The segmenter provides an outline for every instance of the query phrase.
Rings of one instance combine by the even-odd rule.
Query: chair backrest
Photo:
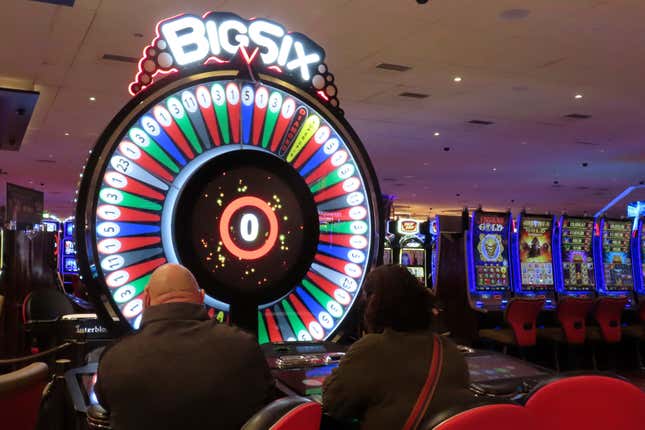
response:
[[[63,315],[74,313],[73,306],[65,294],[55,288],[43,288],[33,291],[26,296],[23,302],[23,322],[26,323],[38,321],[55,321]]]
[[[16,371],[0,376],[0,428],[15,430],[33,430],[36,425],[43,391],[48,379],[48,367],[45,363],[37,362]]]
[[[645,421],[645,393],[631,383],[613,377],[594,375],[583,375],[558,379],[538,388],[528,396],[525,406],[536,416],[540,416],[543,427],[550,430],[569,429],[599,430],[612,429],[632,429],[643,428]]]
[[[627,302],[627,297],[618,298],[612,297],[602,297],[596,300],[596,306],[594,312],[594,318],[598,324],[603,337],[604,341],[610,343],[615,343],[620,342],[622,333],[621,326],[621,316]]]
[[[533,413],[522,406],[511,404],[490,404],[476,407],[463,411],[444,420],[440,423],[431,427],[424,428],[424,430],[462,430],[483,429],[506,430],[537,430],[542,428],[538,422],[539,417],[535,417]]]
[[[586,319],[593,306],[593,300],[589,298],[584,298],[566,297],[559,301],[557,311],[557,317],[561,325],[568,343],[573,344],[584,344],[586,336]]]
[[[276,400],[265,407],[248,420],[241,430],[319,430],[322,416],[322,409],[321,405],[306,398],[293,396],[294,397],[287,397]]]
[[[517,345],[522,347],[531,346],[535,346],[537,334],[536,327],[536,320],[539,313],[542,309],[544,304],[544,299],[528,298],[514,298],[510,300],[505,312],[505,319],[512,329],[514,334]]]

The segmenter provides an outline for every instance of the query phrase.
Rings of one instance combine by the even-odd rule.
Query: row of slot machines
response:
[[[438,275],[439,259],[440,234],[439,217],[424,220],[404,218],[389,220],[386,225],[386,234],[384,245],[383,264],[400,264],[404,266],[424,285],[432,290],[436,291]]]
[[[73,218],[69,218],[62,222],[52,218],[47,218],[42,221],[43,229],[48,232],[57,233],[57,246],[55,252],[57,254],[58,270],[61,275],[65,285],[70,285],[73,277],[79,275],[79,270],[76,246],[75,223]]]
[[[557,305],[557,299],[568,296],[583,297],[609,296],[627,298],[627,308],[633,308],[638,301],[645,300],[645,225],[642,219],[638,220],[601,218],[597,219],[580,217],[520,214],[515,220],[510,213],[485,212],[477,209],[470,218],[470,225],[466,234],[466,259],[469,301],[473,308],[481,310],[502,310],[512,296],[539,297],[545,298],[545,310],[554,309]]]

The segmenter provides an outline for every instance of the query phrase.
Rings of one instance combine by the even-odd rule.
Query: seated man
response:
[[[110,420],[114,430],[169,429],[200,429],[237,430],[257,411],[263,407],[273,393],[274,382],[257,341],[250,335],[237,328],[219,324],[209,318],[203,304],[204,293],[200,290],[194,277],[185,267],[174,264],[165,264],[154,272],[144,293],[144,311],[140,330],[107,348],[100,358],[96,391],[99,401],[110,413]]]

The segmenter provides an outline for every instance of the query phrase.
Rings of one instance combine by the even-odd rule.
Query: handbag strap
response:
[[[416,430],[425,416],[434,394],[441,374],[443,357],[443,345],[439,337],[435,334],[433,337],[433,347],[432,358],[426,380],[412,410],[402,430]]]

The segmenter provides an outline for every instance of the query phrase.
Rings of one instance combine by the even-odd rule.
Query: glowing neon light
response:
[[[220,236],[223,244],[233,255],[243,260],[255,260],[263,257],[272,249],[276,242],[278,237],[278,222],[276,214],[266,202],[259,198],[251,196],[245,196],[234,200],[228,204],[222,213],[221,219],[219,225]],[[244,207],[250,206],[259,209],[267,218],[269,222],[269,226],[268,237],[262,246],[254,250],[245,250],[236,245],[232,239],[229,232],[231,219],[235,212]],[[258,235],[258,228],[256,224],[255,227],[251,227],[249,232],[249,227],[244,227],[241,229],[243,238],[247,242],[253,235],[256,239]],[[246,221],[249,214],[245,214],[242,218],[242,226],[247,223]],[[254,222],[257,224],[257,217]]]
[[[263,67],[281,72],[285,71],[301,81],[310,82],[313,76],[319,74],[321,66],[326,72],[323,62],[325,57],[324,50],[304,35],[297,33],[287,34],[286,30],[279,24],[263,19],[246,20],[232,13],[210,12],[200,17],[192,15],[180,15],[161,21],[157,26],[157,36],[145,50],[139,64],[139,71],[135,81],[130,86],[130,93],[135,94],[151,84],[157,74],[171,73],[189,67],[202,64],[230,62],[237,54],[242,55],[247,64],[251,64],[258,54]]]

